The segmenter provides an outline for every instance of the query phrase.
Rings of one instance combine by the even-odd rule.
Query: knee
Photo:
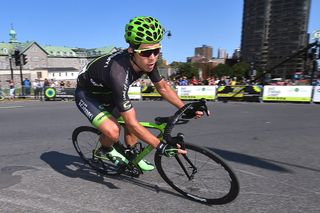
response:
[[[100,130],[104,135],[105,136],[110,140],[114,142],[118,141],[119,140],[120,132],[120,127],[116,125],[110,125],[106,126],[102,125],[99,128]]]

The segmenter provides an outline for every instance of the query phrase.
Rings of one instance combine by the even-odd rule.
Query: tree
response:
[[[229,65],[225,64],[218,64],[214,69],[214,75],[218,77],[227,76],[232,76],[233,74],[233,70]]]
[[[177,69],[177,74],[181,76],[186,76],[187,78],[191,78],[193,76],[199,77],[199,73],[198,69],[193,63],[189,62],[183,63],[185,62],[173,62],[169,65],[173,68]]]
[[[238,77],[236,78],[241,78],[246,76],[250,68],[250,65],[248,63],[244,62],[240,62],[232,66],[233,72],[233,76]]]
[[[163,59],[163,55],[161,54],[160,53],[157,61],[157,66],[163,68],[164,67],[165,68],[169,66],[167,65],[165,60]]]

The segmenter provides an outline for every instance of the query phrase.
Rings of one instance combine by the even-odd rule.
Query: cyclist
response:
[[[136,114],[128,95],[129,85],[146,73],[162,97],[177,108],[182,108],[184,104],[163,78],[159,75],[156,64],[160,52],[161,46],[160,41],[162,40],[165,30],[155,18],[148,16],[137,16],[130,20],[125,29],[125,39],[129,46],[127,49],[117,51],[109,55],[104,55],[88,63],[83,70],[79,73],[75,95],[76,104],[80,111],[89,119],[92,124],[102,132],[100,139],[101,146],[100,151],[96,155],[102,159],[127,161],[125,157],[113,148],[113,144],[118,141],[120,133],[120,126],[116,120],[121,116],[125,123],[125,141],[128,147],[133,147],[137,142],[137,138],[151,145],[160,152],[165,154],[169,146],[162,142],[137,121]],[[149,171],[154,169],[154,165],[142,159],[137,165],[144,171]],[[203,112],[195,112],[195,118],[202,117]],[[186,151],[178,148],[173,149],[178,153],[186,153]]]

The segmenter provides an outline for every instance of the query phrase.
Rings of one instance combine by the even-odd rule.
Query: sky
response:
[[[47,1],[43,0],[11,1],[1,1],[0,26],[0,42],[9,42],[9,31],[12,25],[17,34],[17,40],[21,42],[34,41],[41,45],[64,46],[70,47],[97,48],[111,45],[124,48],[128,46],[124,39],[124,28],[131,18],[138,16],[152,16],[158,19],[164,28],[172,33],[171,38],[165,37],[162,43],[163,57],[170,63],[174,61],[185,62],[187,57],[193,56],[195,47],[206,45],[213,47],[213,57],[217,56],[218,48],[226,49],[228,54],[232,54],[235,49],[240,47],[242,22],[243,0],[161,0],[157,1],[147,0],[56,0]],[[308,31],[311,33],[316,30],[320,30],[320,0],[312,0]]]

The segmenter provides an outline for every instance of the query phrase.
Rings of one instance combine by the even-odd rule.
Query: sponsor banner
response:
[[[179,97],[183,100],[188,100],[199,99],[204,98],[208,100],[215,100],[216,96],[216,87],[214,86],[202,86],[198,85],[200,86],[177,86],[177,93]]]
[[[285,101],[304,102],[309,102],[311,101],[312,91],[312,86],[265,86],[263,92],[263,101]]]
[[[142,86],[141,88],[142,98],[145,99],[160,98],[161,98],[161,96],[157,91],[155,87],[156,86]]]
[[[235,86],[219,86],[217,89],[217,96],[219,100],[232,100],[251,101],[258,102],[260,101],[261,91],[262,91],[261,87],[257,85],[251,86],[243,86],[237,85]]]
[[[141,88],[136,86],[130,86],[129,88],[128,95],[130,99],[141,99]]]
[[[320,102],[320,86],[315,86],[314,89],[313,98],[313,102]]]

